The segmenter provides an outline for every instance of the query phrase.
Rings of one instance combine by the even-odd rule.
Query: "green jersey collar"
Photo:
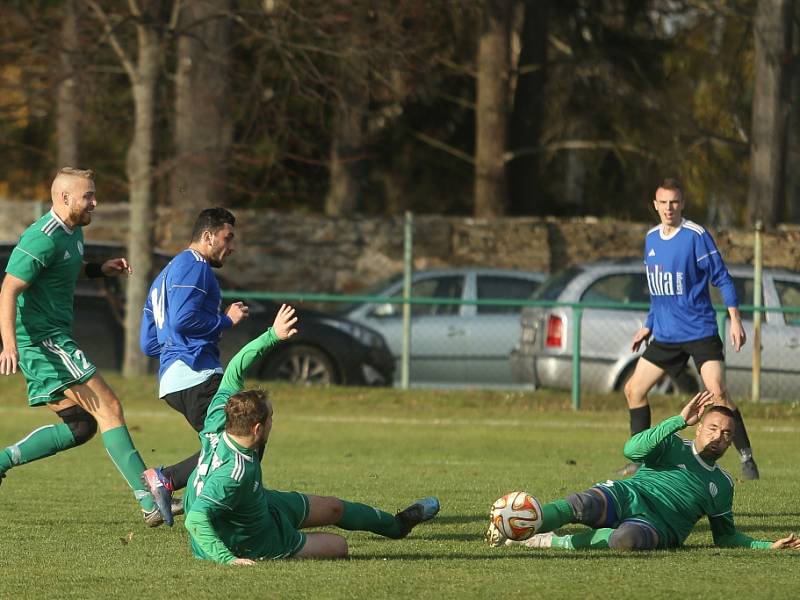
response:
[[[246,448],[235,442],[234,440],[230,439],[227,433],[223,432],[222,436],[223,440],[229,448],[235,452],[240,455],[246,460],[253,463],[253,458],[254,450]]]
[[[52,208],[50,211],[50,215],[58,224],[62,228],[70,235],[73,233],[73,229],[72,229],[65,224],[55,212]]]
[[[694,456],[700,465],[708,471],[714,471],[717,467],[716,462],[711,465],[705,462],[705,461],[700,455],[697,451],[695,447],[693,440],[691,446],[692,452]]]

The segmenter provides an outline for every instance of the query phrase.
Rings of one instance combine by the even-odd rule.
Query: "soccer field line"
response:
[[[492,418],[488,419],[421,418],[387,417],[356,415],[281,415],[280,420],[290,422],[354,424],[399,425],[419,427],[427,426],[442,427],[516,427],[558,429],[563,428],[598,429],[628,429],[628,423],[621,419],[618,423],[598,422],[584,420],[566,421],[562,419],[545,419],[537,418],[529,420]],[[165,418],[180,420],[180,415],[161,411],[126,409],[125,413],[128,417],[141,418]],[[775,426],[768,426],[749,425],[748,430],[769,433],[800,433],[800,426],[787,425]],[[17,414],[32,414],[29,407],[0,407],[0,413]]]

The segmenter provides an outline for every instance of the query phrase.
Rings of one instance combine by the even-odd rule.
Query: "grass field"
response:
[[[0,488],[0,598],[350,598],[547,598],[717,596],[795,598],[800,588],[800,552],[714,549],[706,522],[702,520],[682,550],[633,554],[486,547],[482,540],[489,504],[502,493],[524,488],[546,502],[610,477],[623,462],[621,447],[627,437],[627,413],[620,398],[588,397],[580,414],[571,412],[567,395],[468,391],[411,391],[348,389],[311,390],[272,386],[276,418],[264,469],[264,481],[272,487],[339,496],[374,504],[393,512],[420,496],[435,494],[443,506],[436,521],[419,526],[407,540],[391,541],[367,534],[346,532],[352,558],[343,562],[270,561],[251,568],[225,567],[192,559],[180,516],[174,528],[146,529],[130,492],[105,453],[98,436],[81,448],[12,470]],[[771,540],[790,531],[800,532],[800,405],[744,405],[763,480],[738,484],[735,504],[737,526],[751,536]],[[196,436],[180,416],[155,399],[155,380],[108,378],[123,399],[133,438],[148,465],[167,464],[196,450]],[[5,446],[52,419],[47,409],[26,409],[22,377],[0,380],[0,445]],[[654,403],[654,421],[679,411],[679,400],[657,399]],[[722,462],[736,476],[739,470],[733,453]]]

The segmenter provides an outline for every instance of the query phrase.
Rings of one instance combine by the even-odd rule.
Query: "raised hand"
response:
[[[282,304],[277,314],[272,327],[275,333],[280,340],[286,340],[297,333],[297,329],[293,328],[297,321],[297,317],[295,315],[295,310],[291,305]]]
[[[706,390],[699,393],[690,400],[680,413],[689,427],[699,422],[701,416],[706,409],[714,404],[714,394]]]

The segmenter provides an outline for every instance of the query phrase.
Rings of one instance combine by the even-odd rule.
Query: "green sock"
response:
[[[343,500],[344,509],[342,517],[335,526],[347,530],[367,531],[391,538],[399,537],[402,532],[402,528],[395,516],[371,506],[365,504],[345,501]]]
[[[43,426],[35,430],[18,442],[0,451],[0,476],[14,466],[20,465],[53,455],[60,451],[68,449],[75,446],[75,438],[67,425],[61,424]]]
[[[605,528],[601,529],[590,529],[577,534],[562,536],[554,536],[552,540],[552,548],[578,549],[596,549],[609,548],[608,539],[615,530],[611,528]]]
[[[149,511],[154,508],[154,503],[146,485],[142,482],[141,475],[146,467],[133,444],[126,425],[124,425],[105,431],[102,435],[103,442],[110,457],[131,488],[142,509]]]
[[[561,499],[545,504],[542,508],[542,517],[543,521],[538,533],[550,532],[564,525],[574,521],[574,516],[572,508],[566,500]]]

